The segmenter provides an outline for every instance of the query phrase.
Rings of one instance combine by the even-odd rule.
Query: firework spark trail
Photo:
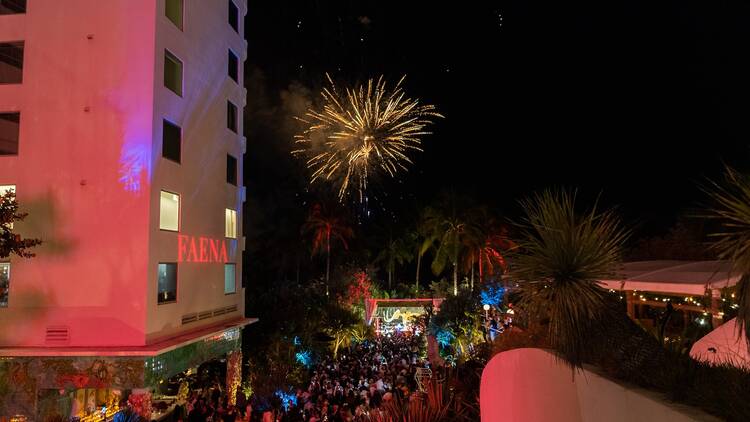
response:
[[[442,118],[433,105],[421,105],[418,99],[407,98],[401,87],[403,76],[390,93],[382,76],[375,82],[373,78],[366,83],[340,92],[327,74],[330,86],[322,90],[324,104],[321,110],[309,109],[305,116],[296,118],[307,126],[303,133],[294,137],[298,148],[291,154],[305,159],[307,167],[311,170],[310,183],[322,180],[340,184],[338,191],[339,200],[343,201],[352,188],[357,190],[360,202],[362,203],[370,176],[384,174],[394,178],[400,170],[406,171],[412,160],[408,154],[412,151],[421,152],[421,136],[431,134],[424,129],[433,123],[433,118]]]

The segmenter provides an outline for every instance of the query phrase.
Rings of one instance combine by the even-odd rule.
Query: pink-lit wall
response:
[[[18,201],[30,217],[16,227],[22,235],[41,238],[44,242],[32,260],[12,257],[9,307],[0,309],[0,346],[136,346],[243,314],[244,292],[241,288],[241,226],[237,240],[227,240],[229,260],[237,263],[237,294],[224,295],[223,263],[185,263],[179,265],[177,302],[157,306],[157,263],[177,261],[177,233],[159,231],[159,193],[161,189],[181,193],[181,234],[224,239],[224,208],[236,208],[241,222],[243,137],[226,129],[226,101],[228,97],[239,107],[239,130],[241,134],[245,89],[226,76],[227,48],[231,47],[244,62],[245,42],[228,24],[226,1],[185,0],[184,31],[180,31],[164,17],[164,0],[30,0],[26,14],[0,16],[0,41],[25,41],[23,84],[0,86],[0,112],[21,111],[19,156],[0,156],[0,185],[17,184]],[[183,126],[182,162],[179,166],[161,157],[162,118]],[[163,87],[164,47],[184,60],[184,93],[182,99]],[[182,326],[182,315],[237,304],[238,311]],[[46,327],[67,326],[70,340],[64,344],[45,342]],[[238,159],[238,187],[227,184],[224,175],[228,151]],[[245,0],[236,0],[243,23]]]
[[[697,409],[672,403],[655,393],[631,386],[616,383],[588,369],[575,372],[555,358],[551,353],[541,349],[521,348],[497,354],[488,363],[483,371],[480,388],[481,422],[596,422],[601,421],[618,422],[658,421],[663,422],[716,421],[720,420]]]
[[[155,10],[151,0],[124,0],[103,2],[96,0],[29,0],[27,14],[0,16],[0,41],[25,41],[23,84],[0,86],[0,112],[21,111],[19,156],[0,156],[0,184],[16,184],[18,199],[29,218],[16,226],[22,235],[40,237],[44,242],[32,261],[12,257],[9,308],[0,308],[0,346],[44,346],[46,326],[67,326],[72,345],[133,345],[145,343],[146,283],[148,251],[149,196],[124,189],[121,180],[124,174],[147,184],[150,149],[144,148],[138,159],[129,159],[126,146],[150,146],[152,129],[154,30]]]

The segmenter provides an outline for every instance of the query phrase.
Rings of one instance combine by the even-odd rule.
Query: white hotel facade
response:
[[[182,357],[187,347],[198,361],[237,352],[240,328],[252,321],[245,317],[241,262],[244,243],[241,226],[244,197],[242,158],[245,148],[242,113],[247,94],[242,85],[247,46],[243,36],[247,0],[0,0],[0,190],[15,189],[19,204],[28,217],[13,228],[20,234],[44,240],[33,259],[11,257],[0,261],[0,376],[26,371],[28,378],[0,386],[0,417],[20,413],[39,418],[57,394],[77,403],[82,415],[125,390],[147,387],[201,362]]]

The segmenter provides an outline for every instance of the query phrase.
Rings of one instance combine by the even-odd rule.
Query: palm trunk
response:
[[[479,258],[479,280],[480,284],[483,284],[484,283],[482,263],[482,252],[480,249]]]
[[[418,294],[419,290],[419,280],[422,255],[418,253],[417,265],[416,274],[416,278],[415,285],[416,291]]]
[[[454,292],[454,296],[457,296],[458,290],[458,284],[457,280],[458,276],[458,268],[457,263],[455,260],[453,264],[454,266],[453,276]]]
[[[474,283],[474,260],[472,257],[471,264],[471,271],[470,282],[471,290],[473,293]]]
[[[326,296],[330,295],[329,294],[329,286],[330,264],[330,230],[328,230],[327,235],[327,249],[326,270]]]
[[[388,270],[388,288],[389,292],[391,290],[392,282],[392,276],[393,270],[394,269],[390,268]]]

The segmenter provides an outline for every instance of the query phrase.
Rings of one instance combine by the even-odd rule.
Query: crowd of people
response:
[[[251,403],[240,400],[234,405],[230,404],[218,377],[200,389],[192,389],[184,404],[176,407],[167,420],[184,422],[352,422],[384,420],[389,403],[395,406],[413,399],[419,388],[415,376],[419,368],[430,368],[430,361],[421,358],[420,346],[424,341],[423,337],[405,333],[395,333],[364,342],[340,352],[335,359],[330,356],[322,360],[310,369],[310,382],[307,388],[300,388],[278,400],[275,405]]]
[[[216,387],[209,390],[211,392],[202,395],[194,392],[188,400],[186,408],[187,417],[184,420],[188,422],[230,422],[249,421],[251,416],[251,405],[242,403],[236,406],[229,403],[228,397],[225,396],[218,384]]]
[[[379,420],[389,403],[401,403],[414,397],[418,387],[415,375],[418,368],[430,367],[429,361],[420,358],[420,345],[421,337],[403,334],[395,334],[389,337],[382,336],[373,341],[364,342],[341,354],[336,359],[330,358],[323,360],[313,369],[310,384],[306,389],[297,389],[296,403],[286,403],[286,408],[276,415],[268,416],[263,420],[290,422],[294,421],[313,422],[353,422]]]
[[[489,334],[489,340],[494,341],[497,336],[510,328],[513,322],[513,312],[501,313],[495,310],[493,310],[486,319],[483,328],[483,334],[485,337],[485,341],[487,341],[487,334]]]

